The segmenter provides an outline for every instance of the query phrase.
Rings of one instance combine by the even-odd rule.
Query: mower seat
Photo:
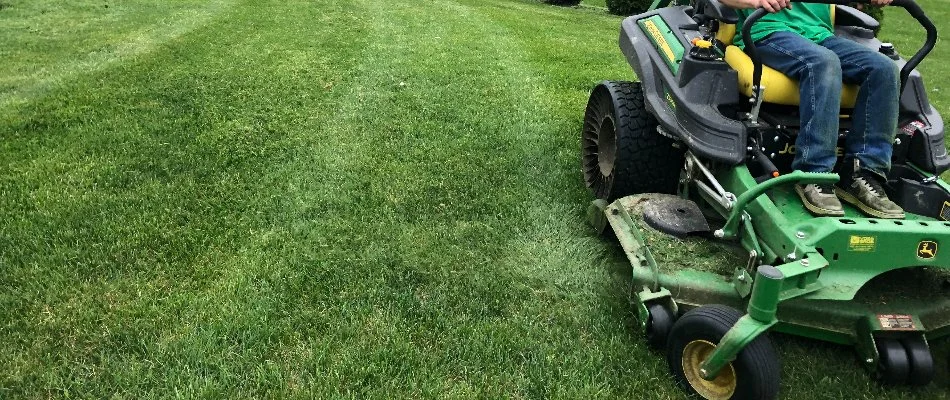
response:
[[[724,59],[729,66],[738,72],[739,92],[746,97],[752,97],[753,73],[753,63],[750,57],[740,48],[732,44],[736,33],[736,25],[721,22],[716,36],[718,40],[727,45]],[[799,86],[797,81],[790,78],[782,73],[763,64],[761,83],[765,89],[763,102],[793,106],[799,105]],[[859,88],[858,85],[845,84],[842,89],[841,108],[854,108]],[[836,6],[831,4],[831,16],[834,23]]]

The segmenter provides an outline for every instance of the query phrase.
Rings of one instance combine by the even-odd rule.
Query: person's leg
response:
[[[796,142],[796,152],[792,167],[806,172],[832,172],[836,161],[836,149],[839,126],[839,117],[842,69],[838,57],[831,51],[808,40],[797,34],[789,32],[775,32],[757,43],[757,49],[764,64],[783,73],[793,79],[799,81],[801,127]]]
[[[899,71],[895,62],[878,53],[850,40],[834,37],[820,43],[840,57],[844,82],[861,85],[852,115],[853,125],[851,130],[846,136],[845,162],[841,169],[842,178],[838,185],[837,195],[843,200],[854,205],[867,214],[881,218],[904,218],[903,210],[886,196],[883,186],[889,171],[894,139],[896,134],[899,102]]]
[[[840,95],[842,86],[841,75],[841,66],[837,56],[831,51],[791,32],[775,32],[757,43],[757,49],[764,64],[783,73],[791,78],[799,81],[801,127],[796,142],[796,151],[792,167],[806,172],[832,172],[836,161],[836,149],[839,126]],[[806,209],[817,215],[840,216],[845,213],[831,185],[809,185],[795,185],[795,189],[801,198]]]
[[[822,41],[821,45],[836,53],[841,61],[843,81],[850,84],[859,84],[860,88],[852,117],[853,126],[846,138],[845,154],[851,163],[856,159],[862,169],[884,176],[889,172],[893,142],[896,134],[899,102],[899,69],[895,62],[881,54],[850,40],[834,37]]]

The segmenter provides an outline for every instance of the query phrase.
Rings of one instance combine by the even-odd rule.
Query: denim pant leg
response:
[[[800,104],[801,128],[796,141],[796,152],[792,168],[808,172],[832,172],[836,161],[836,148],[838,136],[840,101],[842,86],[842,67],[838,57],[833,51],[812,42],[795,33],[787,32],[776,32],[758,42],[757,49],[764,64],[783,73],[791,78],[799,81],[800,89]]]
[[[897,129],[899,102],[899,72],[897,64],[892,60],[870,49],[852,41],[836,37],[832,37],[822,42],[822,46],[836,53],[840,60],[844,83],[861,85],[852,115],[853,125],[851,130],[846,136],[845,156],[848,163],[844,168],[849,171],[855,168],[850,165],[856,158],[859,162],[861,168],[885,177],[890,168],[893,144]]]

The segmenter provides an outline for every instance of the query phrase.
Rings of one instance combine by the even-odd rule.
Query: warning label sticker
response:
[[[941,210],[940,211],[940,218],[945,221],[950,221],[950,201],[945,201],[942,206]]]
[[[878,320],[883,330],[904,331],[910,331],[917,330],[911,315],[895,314],[878,314]]]
[[[875,251],[876,245],[876,236],[863,236],[851,235],[849,242],[849,250],[855,252],[871,252]]]

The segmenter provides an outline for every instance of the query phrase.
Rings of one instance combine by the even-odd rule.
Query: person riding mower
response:
[[[647,343],[665,352],[672,375],[688,391],[708,399],[768,399],[777,397],[781,363],[767,333],[778,332],[855,347],[862,365],[876,378],[888,384],[927,385],[937,374],[933,345],[950,337],[950,254],[941,249],[950,243],[950,186],[938,176],[950,168],[941,116],[929,103],[921,74],[914,69],[936,45],[937,29],[913,0],[894,0],[890,5],[905,8],[927,32],[925,44],[907,60],[890,44],[876,39],[877,21],[837,0],[796,2],[790,6],[826,15],[834,36],[831,47],[859,51],[900,71],[890,96],[862,75],[844,71],[851,58],[835,56],[842,71],[832,71],[842,90],[813,89],[794,54],[786,64],[774,56],[788,45],[761,33],[770,29],[769,9],[741,13],[717,0],[693,0],[686,4],[665,4],[658,0],[649,11],[622,20],[619,46],[640,82],[605,81],[594,87],[587,105],[582,133],[582,165],[585,182],[596,198],[588,209],[589,222],[601,232],[609,227],[631,263],[631,300]],[[836,184],[845,204],[833,204],[828,186]],[[861,193],[891,200],[893,205],[871,204]],[[693,254],[710,254],[715,262],[701,264]],[[896,106],[877,99],[892,96]],[[863,192],[850,191],[856,181]]]

